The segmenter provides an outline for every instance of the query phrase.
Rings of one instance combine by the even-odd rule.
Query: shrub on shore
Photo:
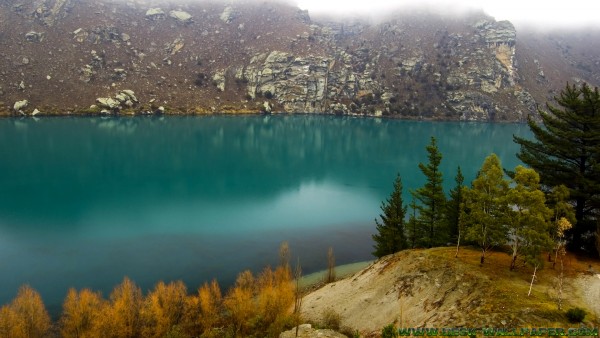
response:
[[[100,294],[87,289],[80,290],[70,289],[64,301],[62,313],[55,326],[61,337],[122,337],[126,338],[145,337],[277,337],[279,333],[294,326],[294,315],[291,310],[295,294],[295,287],[288,264],[274,269],[268,267],[255,277],[250,271],[240,273],[234,286],[222,297],[220,287],[216,281],[204,284],[195,295],[189,295],[183,282],[159,283],[144,297],[140,288],[127,277],[113,291],[107,301]],[[29,286],[22,286],[15,300],[0,309],[0,338],[26,338],[46,337],[53,326],[39,294]]]

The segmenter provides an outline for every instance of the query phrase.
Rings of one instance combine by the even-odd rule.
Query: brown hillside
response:
[[[405,9],[392,12],[376,21],[370,18],[311,18],[308,12],[281,1],[229,1],[55,0],[5,0],[0,2],[0,114],[5,115],[31,115],[37,109],[41,115],[56,113],[158,113],[255,112],[266,110],[286,112],[380,115],[417,119],[500,121],[522,121],[568,82],[600,83],[600,30],[557,32],[517,29],[508,21],[496,21],[479,10],[452,15],[431,9]],[[121,95],[121,105],[97,98],[115,98],[125,90],[136,96]]]
[[[547,263],[545,268],[538,271],[531,295],[527,296],[533,268],[521,267],[516,271],[509,271],[509,256],[499,252],[492,254],[483,266],[479,265],[479,250],[461,249],[459,257],[454,259],[455,248],[437,248],[427,250],[408,250],[384,257],[352,276],[325,286],[307,295],[303,302],[303,315],[307,320],[320,323],[327,309],[332,309],[341,316],[341,325],[355,329],[368,336],[377,336],[383,327],[391,323],[397,327],[442,328],[466,327],[471,328],[493,327],[499,328],[548,327],[570,328],[577,324],[569,324],[564,314],[564,310],[574,307],[583,307],[588,313],[584,324],[597,327],[600,322],[600,262],[587,262],[570,255],[565,258],[565,279],[563,312],[556,310],[558,264],[554,270],[551,263]]]

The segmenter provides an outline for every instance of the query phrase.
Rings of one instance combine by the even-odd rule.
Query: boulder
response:
[[[184,11],[180,11],[172,10],[170,13],[170,17],[171,17],[177,20],[182,23],[186,23],[191,22],[192,16],[192,15]]]
[[[94,73],[93,69],[91,65],[86,65],[80,69],[80,75],[79,79],[82,81],[87,83],[90,82],[94,75]]]
[[[347,338],[347,336],[332,330],[326,329],[315,329],[309,324],[303,324],[298,326],[298,334],[296,337],[296,328],[292,328],[291,330],[283,332],[280,334],[279,338],[332,338]]]
[[[120,93],[115,96],[115,99],[121,103],[122,104],[128,101],[129,101],[129,96],[123,93]]]
[[[221,20],[226,23],[231,23],[235,18],[235,14],[232,7],[231,6],[227,6],[221,14],[220,17]]]
[[[44,37],[44,33],[34,32],[36,31],[31,31],[27,33],[26,33],[25,37],[27,41],[32,42],[40,42],[42,41]]]
[[[27,107],[29,103],[28,100],[21,100],[23,101],[18,101],[14,103],[13,108],[15,111],[20,112],[22,113],[22,109],[26,108]]]
[[[225,91],[225,71],[223,70],[218,70],[214,75],[213,77],[213,81],[215,85],[221,92]]]
[[[74,38],[77,42],[82,43],[88,38],[89,34],[88,32],[81,28],[79,28],[72,32],[73,36],[73,40]]]
[[[97,98],[96,101],[100,107],[104,108],[113,109],[118,109],[120,105],[120,102],[117,100],[110,98]]]
[[[335,104],[331,104],[330,107],[330,111],[335,114],[338,115],[344,115],[349,113],[349,111],[346,105],[345,104],[337,103]]]
[[[131,90],[123,90],[122,89],[121,94],[124,94],[128,96],[130,100],[137,103],[138,101],[138,100],[135,95],[135,93]]]
[[[270,103],[267,101],[266,100],[263,104],[263,112],[269,114],[272,112],[272,107],[271,103]]]
[[[173,42],[166,45],[165,50],[168,54],[173,55],[177,53],[181,50],[182,50],[185,45],[185,44],[184,40],[180,37],[176,39]]]
[[[146,18],[149,19],[153,20],[162,19],[166,17],[166,15],[164,11],[160,8],[150,8],[146,13]]]

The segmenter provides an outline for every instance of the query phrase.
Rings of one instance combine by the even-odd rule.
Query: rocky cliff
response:
[[[509,21],[498,22],[478,11],[450,16],[430,10],[399,11],[377,20],[362,18],[345,19],[311,18],[307,12],[281,2],[204,2],[56,0],[4,0],[0,5],[0,108],[4,115],[29,115],[65,113],[137,114],[142,113],[283,112],[383,115],[420,119],[503,121],[522,121],[569,81],[600,82],[600,65],[593,58],[600,46],[585,44],[587,55],[570,46],[566,54],[539,32],[529,34],[522,48],[521,36]],[[531,48],[531,35],[543,42],[546,50]],[[556,66],[561,67],[560,74],[547,75]],[[591,42],[598,34],[587,32]]]

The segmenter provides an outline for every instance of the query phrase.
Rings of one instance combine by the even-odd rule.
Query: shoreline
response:
[[[467,123],[515,124],[526,124],[528,121],[494,120],[466,120],[456,119],[412,117],[405,116],[385,115],[345,114],[339,114],[324,112],[318,113],[296,112],[278,112],[266,113],[258,111],[212,112],[175,112],[153,113],[112,113],[108,114],[94,113],[84,113],[69,111],[62,113],[39,113],[35,115],[28,114],[22,115],[13,112],[5,113],[0,110],[0,119],[27,119],[76,117],[81,118],[127,118],[152,117],[156,118],[163,117],[197,117],[220,116],[293,116],[297,115],[302,116],[329,116],[359,118],[374,119],[395,120],[421,122],[444,122]]]
[[[344,279],[360,271],[374,263],[377,260],[370,260],[366,261],[362,261],[340,265],[335,267],[336,281],[339,280]],[[323,283],[324,278],[328,270],[321,270],[316,272],[301,276],[299,283],[300,288],[304,290],[310,290],[315,288],[319,288]]]

